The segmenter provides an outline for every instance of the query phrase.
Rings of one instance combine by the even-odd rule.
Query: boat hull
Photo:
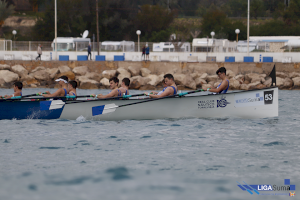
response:
[[[180,97],[168,98],[131,105],[118,108],[113,112],[95,116],[92,115],[92,109],[99,106],[113,103],[119,106],[121,105],[140,102],[146,100],[113,100],[93,101],[77,103],[67,103],[60,118],[74,120],[81,116],[89,120],[134,120],[161,119],[168,118],[172,119],[185,118],[220,118],[227,117],[246,118],[250,119],[257,118],[278,117],[278,88],[270,88],[260,90],[246,91],[223,94]]]
[[[225,117],[246,118],[265,118],[278,116],[278,87],[273,88],[229,93],[225,94],[175,97],[159,99],[160,100],[138,99],[104,100],[76,101],[67,101],[65,105],[58,109],[50,110],[45,110],[43,101],[0,101],[0,119],[64,119],[75,120],[81,116],[88,120],[138,120],[167,119],[190,118],[221,118]],[[93,108],[109,104],[114,104],[119,106],[132,103],[136,103],[133,105],[116,108],[114,112],[93,116]]]

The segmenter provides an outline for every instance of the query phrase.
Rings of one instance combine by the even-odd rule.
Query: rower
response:
[[[2,97],[1,95],[0,98],[9,98],[13,97],[22,96],[22,89],[23,85],[22,82],[18,82],[20,81],[14,83],[14,93],[11,95],[5,95]]]
[[[201,88],[208,91],[211,92],[218,94],[223,94],[227,93],[227,92],[229,88],[229,80],[227,79],[226,72],[226,68],[223,67],[219,68],[216,72],[216,73],[222,81],[218,86],[217,88],[212,88],[214,89],[208,88]]]
[[[54,81],[58,82],[58,83],[61,88],[60,88],[55,92],[52,94],[48,91],[46,91],[46,94],[42,94],[41,91],[39,94],[45,97],[58,97],[56,96],[62,97],[67,96],[68,92],[68,77],[66,76],[62,76],[60,77],[56,80]]]
[[[121,97],[123,94],[128,95],[129,95],[129,91],[128,90],[130,82],[131,81],[127,78],[124,78],[122,81],[121,86],[122,87],[118,88],[119,80],[117,77],[114,77],[109,80],[110,82],[110,87],[112,90],[109,94],[105,95],[99,94],[98,93],[97,98],[101,99],[115,97]],[[93,97],[97,96],[94,94],[92,94]]]
[[[77,82],[75,81],[69,81],[68,86],[68,91],[69,91],[68,95],[71,96],[77,96],[76,87],[77,89]]]
[[[162,80],[162,85],[164,89],[161,91],[160,92],[152,91],[150,94],[160,95],[161,94],[165,91],[165,89],[167,86],[164,80]],[[146,95],[147,95],[147,94],[146,93]]]
[[[172,96],[177,94],[178,89],[175,83],[174,78],[172,74],[166,74],[164,77],[164,82],[166,85],[166,86],[161,94],[157,94],[157,95],[153,94],[149,94],[148,93],[149,97],[154,98],[160,98],[168,96]]]

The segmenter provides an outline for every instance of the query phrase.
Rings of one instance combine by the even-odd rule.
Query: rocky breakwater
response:
[[[130,89],[145,90],[161,90],[163,77],[167,73],[172,73],[180,90],[194,90],[203,87],[209,88],[218,86],[220,82],[217,75],[212,73],[216,70],[207,70],[197,67],[202,70],[184,70],[186,69],[179,70],[172,68],[163,71],[150,67],[134,66],[118,67],[115,69],[105,70],[100,73],[93,72],[88,66],[78,66],[71,68],[67,65],[51,68],[47,68],[43,66],[38,66],[34,68],[30,68],[19,65],[0,64],[0,87],[5,88],[11,88],[15,81],[19,81],[23,82],[25,88],[28,87],[34,88],[39,87],[44,87],[53,88],[58,87],[54,80],[63,75],[67,76],[71,80],[77,80],[80,89],[105,89],[109,88],[109,78],[116,76],[121,80],[126,77],[131,79]],[[265,88],[271,86],[272,79],[263,73],[248,73],[240,72],[238,75],[231,70],[227,70],[227,76],[230,82],[230,90],[244,90]],[[300,89],[300,73],[294,72],[277,72],[277,86],[281,89]]]

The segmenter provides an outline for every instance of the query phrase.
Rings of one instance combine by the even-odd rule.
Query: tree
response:
[[[15,7],[11,4],[9,5],[6,1],[2,0],[0,2],[0,34],[2,31],[2,25],[4,24],[4,20],[9,17],[9,16],[13,14]]]
[[[144,5],[141,7],[141,11],[137,14],[136,21],[137,29],[140,29],[145,35],[148,40],[151,36],[152,32],[159,32],[163,30],[166,30],[173,21],[177,14],[176,11],[167,11],[169,10],[158,5],[155,6],[151,5]]]
[[[264,14],[265,8],[264,10],[264,5],[262,0],[252,0],[250,4],[250,15],[254,17],[256,20],[257,18],[257,17],[261,16],[261,18]]]
[[[299,24],[300,18],[300,0],[291,0],[288,9],[287,8],[285,12],[284,10],[283,18],[285,22],[289,25],[295,24]]]
[[[247,15],[247,1],[243,0],[230,0],[228,4],[230,8],[230,12],[229,15],[233,17],[246,17]]]
[[[227,38],[228,36],[226,29],[230,25],[230,21],[227,17],[225,13],[220,10],[216,9],[217,10],[211,9],[203,16],[202,24],[201,27],[202,31],[201,35],[204,36],[210,36],[210,32],[213,31],[214,31],[216,35],[214,36],[217,38]]]

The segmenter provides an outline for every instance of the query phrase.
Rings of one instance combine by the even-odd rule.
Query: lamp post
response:
[[[238,42],[238,35],[240,32],[240,30],[238,29],[235,30],[236,36],[236,42]]]
[[[214,43],[214,42],[213,38],[215,34],[215,32],[213,31],[210,33],[212,37],[212,48]]]
[[[247,54],[249,57],[249,39],[250,25],[250,0],[248,0],[248,6],[247,21]]]
[[[15,42],[15,36],[17,33],[17,31],[15,30],[13,30],[12,33],[14,36],[14,47],[15,49],[15,44],[16,40]]]
[[[55,60],[57,60],[57,0],[55,0]]]
[[[140,52],[140,43],[139,45],[140,41],[140,37],[141,31],[139,30],[137,30],[136,33],[138,36],[138,52]]]

